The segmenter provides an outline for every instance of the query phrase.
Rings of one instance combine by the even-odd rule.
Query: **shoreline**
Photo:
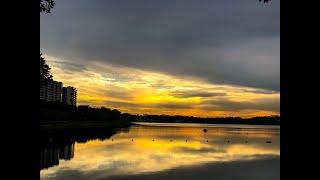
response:
[[[174,127],[182,125],[186,125],[183,127],[220,127],[241,128],[241,126],[247,126],[243,128],[264,128],[262,127],[270,128],[274,127],[274,129],[280,129],[280,125],[276,124],[266,124],[268,125],[260,124],[234,124],[218,123],[214,123],[188,122],[163,122],[165,123],[157,122],[131,122],[131,124],[136,125],[153,126],[157,126]],[[234,127],[235,126],[237,127]]]

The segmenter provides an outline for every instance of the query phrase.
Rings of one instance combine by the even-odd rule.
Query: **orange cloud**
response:
[[[237,116],[246,117],[275,115],[279,115],[280,93],[274,92],[270,92],[267,90],[244,87],[226,85],[222,85],[209,83],[201,79],[196,79],[192,77],[183,77],[173,76],[157,72],[144,71],[139,69],[117,66],[110,64],[102,64],[95,61],[91,61],[85,65],[81,65],[71,64],[66,61],[62,61],[54,57],[46,56],[55,80],[62,81],[64,85],[75,86],[78,90],[78,105],[103,106],[118,109],[123,112],[127,112],[137,114],[157,114],[182,115],[206,117],[227,116]]]

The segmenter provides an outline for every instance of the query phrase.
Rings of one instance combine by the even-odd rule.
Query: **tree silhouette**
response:
[[[42,53],[40,53],[40,85],[47,83],[49,81],[51,81],[53,76],[50,73],[50,69],[51,69],[46,63],[44,57],[42,57]]]
[[[51,68],[46,64],[45,60],[42,56],[42,53],[40,53],[40,87],[43,84],[48,83],[46,82],[51,81],[53,76],[50,74],[50,70]],[[55,4],[53,0],[40,0],[40,12],[49,13],[50,13],[52,8],[53,8],[54,4]]]
[[[56,3],[52,0],[40,0],[40,12],[50,13],[51,11],[51,10],[55,4]]]
[[[267,3],[272,0],[263,0],[263,3]],[[262,0],[259,0],[259,2],[262,2]]]

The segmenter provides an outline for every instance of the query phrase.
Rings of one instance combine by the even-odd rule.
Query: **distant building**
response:
[[[51,102],[60,102],[62,101],[61,97],[62,89],[62,82],[54,81],[50,81],[45,84],[40,86],[40,99],[43,100]]]
[[[40,150],[40,170],[46,168],[48,168],[52,166],[60,164],[59,163],[59,149],[57,148],[50,148],[46,149]]]
[[[69,105],[73,105],[76,106],[77,100],[77,92],[76,88],[69,86],[67,87],[63,87],[62,90],[62,102],[63,102]]]
[[[59,159],[69,160],[73,158],[74,156],[74,142],[70,144],[67,144],[63,147],[60,148],[59,155]]]

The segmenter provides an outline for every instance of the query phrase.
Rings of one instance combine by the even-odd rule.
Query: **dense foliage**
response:
[[[40,12],[50,13],[51,11],[51,10],[55,4],[56,3],[52,0],[40,0]]]

